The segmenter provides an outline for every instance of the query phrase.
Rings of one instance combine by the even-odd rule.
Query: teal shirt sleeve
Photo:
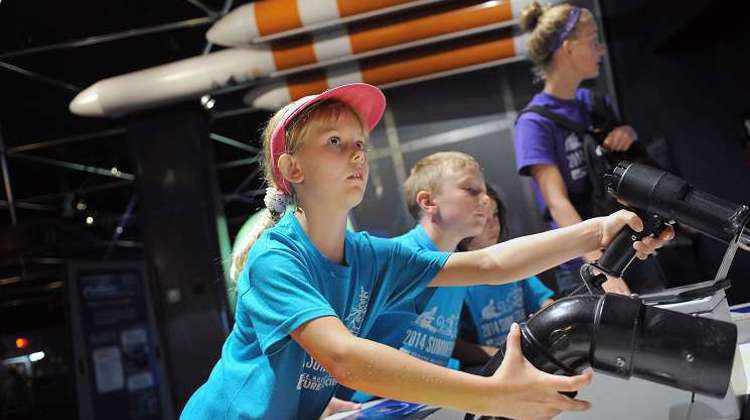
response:
[[[554,294],[552,290],[546,287],[535,275],[522,282],[524,294],[524,303],[527,314],[531,314],[539,310],[544,301],[551,298]]]
[[[305,323],[316,318],[327,316],[336,316],[336,313],[314,281],[310,271],[301,258],[288,249],[277,247],[270,247],[261,252],[251,254],[247,264],[249,287],[238,298],[249,320],[254,328],[260,347],[265,354],[272,354],[289,342],[291,333]]]
[[[379,267],[378,268],[379,274],[384,280],[384,285],[388,293],[387,308],[393,308],[414,300],[432,281],[442,269],[451,253],[412,248],[404,245],[395,240],[372,237],[372,243],[378,258]]]

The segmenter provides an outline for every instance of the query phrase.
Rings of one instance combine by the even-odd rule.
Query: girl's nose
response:
[[[366,154],[364,150],[358,148],[356,149],[355,149],[353,154],[351,159],[355,162],[365,161],[366,159]]]
[[[481,205],[484,207],[488,207],[490,203],[490,199],[489,195],[485,192],[486,193],[482,193],[481,201]]]

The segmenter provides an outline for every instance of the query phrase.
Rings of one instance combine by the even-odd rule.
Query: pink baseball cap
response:
[[[296,116],[313,104],[328,99],[334,99],[346,104],[352,108],[366,125],[370,132],[380,120],[384,112],[386,103],[383,93],[375,86],[363,83],[354,83],[333,88],[325,91],[320,94],[303,97],[286,106],[280,121],[274,129],[271,138],[272,172],[277,188],[287,194],[291,194],[291,187],[283,177],[278,166],[278,159],[286,150],[285,134],[287,126],[293,121]]]

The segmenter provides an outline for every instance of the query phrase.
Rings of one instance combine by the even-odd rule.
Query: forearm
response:
[[[432,286],[464,286],[478,284],[504,284],[523,279],[557,266],[564,262],[584,254],[598,249],[601,243],[601,219],[595,218],[570,226],[532,235],[517,238],[475,251],[455,253],[450,256],[444,268],[433,281]]]
[[[569,200],[561,198],[548,204],[549,211],[552,218],[560,227],[570,226],[582,221],[582,219],[578,212]]]
[[[487,411],[486,398],[488,387],[488,378],[448,369],[419,359],[385,345],[357,337],[351,350],[347,352],[347,357],[340,361],[334,375],[339,382],[347,387],[383,397],[456,409],[460,411],[483,413]]]
[[[496,283],[506,283],[526,278],[557,266],[576,257],[592,251],[598,250],[601,242],[600,222],[595,219],[591,219],[574,225],[523,237],[516,238],[478,251],[486,253],[486,258],[492,261],[487,278],[489,284]]]
[[[553,165],[536,165],[531,168],[531,173],[541,192],[553,220],[561,227],[575,224],[583,220],[573,205],[570,199],[567,186],[559,168]]]
[[[561,227],[570,226],[581,222],[582,218],[572,204],[568,199],[560,199],[550,204],[549,209],[550,213],[554,221]],[[599,249],[582,254],[585,261],[589,262],[594,261],[599,257]]]

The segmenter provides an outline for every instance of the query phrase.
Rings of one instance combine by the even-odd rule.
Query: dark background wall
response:
[[[626,120],[637,129],[642,139],[648,142],[661,138],[666,142],[672,170],[699,188],[735,203],[750,204],[750,127],[743,126],[750,117],[750,54],[749,40],[750,14],[747,2],[731,1],[652,1],[640,0],[624,1],[606,0],[602,2],[607,38],[621,110]],[[695,246],[697,254],[697,268],[704,279],[711,279],[720,262],[725,247],[713,240],[697,238]],[[750,268],[750,254],[739,252],[729,276],[735,280],[729,294],[730,303],[750,301],[750,284],[747,279]]]

